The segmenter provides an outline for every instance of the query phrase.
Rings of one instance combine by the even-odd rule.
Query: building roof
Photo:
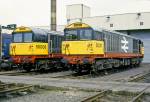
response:
[[[135,13],[130,13],[118,14],[110,15],[98,16],[90,17],[86,17],[82,19],[81,18],[73,19],[70,20],[69,23],[78,22],[82,22],[88,24],[92,26],[103,28],[111,30],[133,30],[146,29],[150,29],[150,19],[149,21],[150,16],[150,12],[137,12]]]

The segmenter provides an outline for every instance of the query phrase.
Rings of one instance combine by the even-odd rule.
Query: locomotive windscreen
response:
[[[27,32],[23,33],[14,33],[13,36],[13,42],[32,42],[32,38],[33,34],[30,32]]]
[[[72,29],[74,30],[67,29],[69,30],[65,30],[65,34],[66,40],[91,40],[92,39],[92,35],[93,33],[92,29]]]

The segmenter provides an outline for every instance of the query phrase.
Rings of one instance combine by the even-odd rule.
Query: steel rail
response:
[[[53,78],[63,78],[76,79],[84,79],[89,76],[89,74],[83,75],[75,75],[74,73],[72,74],[73,73],[66,75],[62,75],[54,77],[50,77]]]
[[[150,74],[150,72],[149,72],[147,73],[146,73],[142,75],[138,74],[138,75],[133,76],[133,78],[129,79],[128,82],[133,82],[141,79]]]
[[[103,96],[106,92],[107,92],[109,91],[106,90],[102,91],[99,93],[93,96],[87,98],[81,101],[82,102],[92,102]]]
[[[18,76],[25,75],[34,74],[34,71],[28,72],[23,71],[17,72],[18,71],[14,72],[7,72],[9,73],[6,72],[2,73],[1,71],[0,75],[13,76]],[[36,74],[36,73],[35,72],[35,74]]]
[[[0,91],[0,95],[8,94],[9,93],[13,93],[19,91],[24,91],[29,89],[33,87],[33,85],[29,85],[27,86],[19,87],[11,89],[7,89],[7,90]]]
[[[137,102],[139,98],[143,95],[148,88],[150,88],[150,86],[149,86],[145,88],[139,93],[139,94],[130,101],[128,102]]]
[[[26,72],[21,72],[14,71],[10,72],[0,72],[0,75],[11,75],[20,74],[24,74]]]

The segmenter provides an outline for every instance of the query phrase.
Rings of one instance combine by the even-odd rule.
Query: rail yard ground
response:
[[[15,101],[24,102],[28,102],[32,99],[32,102],[42,102],[40,101],[47,102],[92,102],[89,100],[93,100],[96,102],[128,102],[135,102],[138,100],[142,102],[150,102],[150,97],[149,99],[150,93],[150,64],[148,63],[144,63],[138,68],[129,68],[125,70],[123,67],[122,70],[117,70],[107,71],[104,76],[104,74],[100,74],[96,76],[86,75],[77,75],[70,71],[55,72],[41,73],[35,74],[35,72],[26,73],[24,72],[14,72],[16,71],[10,72],[0,72],[0,81],[7,84],[14,83],[24,84],[24,86],[28,86],[32,85],[35,89],[32,93],[32,91],[27,94],[17,96],[6,95],[10,97],[1,99],[2,102],[17,102]]]

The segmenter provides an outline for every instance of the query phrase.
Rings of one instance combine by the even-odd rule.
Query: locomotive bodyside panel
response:
[[[128,36],[116,34],[115,33],[103,31],[103,34],[106,36],[104,37],[105,43],[105,51],[107,52],[111,52],[126,53],[131,53],[135,52],[135,49],[137,54],[139,52],[137,50],[139,49],[137,47],[133,49],[133,38],[128,37]]]

